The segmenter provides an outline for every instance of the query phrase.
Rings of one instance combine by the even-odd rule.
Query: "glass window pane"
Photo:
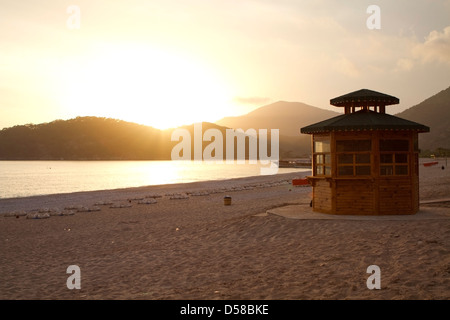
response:
[[[408,173],[408,166],[404,165],[400,165],[402,166],[395,166],[395,174],[398,175],[407,175]]]
[[[325,175],[331,175],[331,167],[329,166],[325,166]]]
[[[357,147],[355,151],[371,151],[371,140],[357,140],[357,142],[356,147]]]
[[[353,162],[353,154],[341,154],[339,155],[338,156],[338,163],[341,164],[352,164]]]
[[[347,151],[346,145],[347,141],[345,141],[337,140],[336,143],[336,151],[339,152],[343,152]]]
[[[324,174],[323,170],[323,166],[320,166],[320,165],[316,167],[316,174],[318,175],[322,175]]]
[[[323,141],[322,143],[322,147],[323,151],[321,152],[331,152],[330,143],[330,141]]]
[[[337,152],[343,152],[364,151],[371,151],[371,140],[340,140],[336,141],[336,148]]]
[[[325,163],[327,164],[331,164],[331,154],[327,154],[323,155],[325,156]]]
[[[413,144],[414,146],[414,151],[418,152],[419,151],[418,140],[417,134],[414,138]]]
[[[356,154],[356,163],[370,163],[370,154]]]
[[[419,173],[419,165],[418,167],[419,162],[418,158],[418,154],[416,153],[414,156],[415,159],[414,164],[414,171],[417,176]]]
[[[383,163],[393,163],[393,155],[391,154],[381,154],[380,157],[380,162]]]
[[[319,141],[314,141],[314,152],[329,152],[331,151],[330,146],[330,141],[328,140],[317,140]]]
[[[380,169],[380,174],[383,175],[393,175],[393,167],[391,166],[381,166]]]
[[[380,151],[409,151],[409,141],[407,140],[380,140]]]
[[[370,166],[356,166],[356,175],[369,175],[371,174],[370,170]]]
[[[395,162],[398,163],[407,163],[408,161],[408,155],[406,154],[395,154]]]
[[[353,175],[353,166],[339,166],[338,169],[338,175],[341,176],[349,175]]]
[[[314,152],[322,152],[322,145],[320,141],[314,141]]]
[[[316,154],[316,163],[319,164],[323,164],[323,156],[322,154],[318,154],[317,156]]]

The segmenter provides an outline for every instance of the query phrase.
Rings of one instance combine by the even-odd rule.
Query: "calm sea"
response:
[[[0,161],[0,198],[10,198],[49,194],[112,189],[153,185],[215,180],[256,176],[260,175],[261,164],[218,164],[205,162],[173,161]],[[309,169],[297,168],[279,168],[277,173],[302,172],[310,171]]]

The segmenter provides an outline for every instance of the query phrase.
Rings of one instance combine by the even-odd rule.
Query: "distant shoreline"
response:
[[[298,171],[300,172],[285,173],[270,175],[265,175],[226,179],[201,181],[167,184],[152,185],[112,189],[108,189],[88,191],[82,191],[65,193],[38,195],[24,197],[6,198],[0,198],[0,215],[9,212],[16,210],[29,210],[38,209],[41,207],[63,207],[66,205],[75,205],[85,202],[110,201],[120,199],[126,199],[132,197],[140,197],[156,192],[171,192],[178,193],[195,191],[208,189],[225,188],[271,182],[276,181],[285,181],[309,175],[311,171]]]
[[[0,179],[2,183],[0,187],[0,199],[23,197],[52,194],[115,189],[122,188],[201,181],[218,180],[233,178],[246,177],[272,173],[265,170],[268,166],[261,164],[234,164],[209,162],[179,161],[8,161],[0,163]],[[273,171],[274,174],[310,170],[310,168],[282,168]]]

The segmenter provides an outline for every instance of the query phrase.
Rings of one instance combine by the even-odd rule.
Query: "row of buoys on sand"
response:
[[[241,186],[225,187],[213,189],[195,191],[191,192],[179,193],[166,193],[165,196],[172,200],[177,199],[187,199],[191,196],[207,196],[213,194],[222,193],[226,193],[239,191],[252,190],[256,188],[265,188],[278,186],[290,184],[290,180],[284,180],[280,181],[264,183],[258,183],[247,185]]]
[[[18,218],[23,216],[29,219],[46,219],[55,216],[71,216],[78,212],[92,212],[101,211],[101,206],[109,206],[109,208],[128,208],[132,207],[131,201],[137,201],[137,204],[143,204],[148,205],[157,203],[156,199],[165,196],[172,200],[189,199],[190,196],[207,196],[211,194],[235,192],[237,191],[252,190],[256,188],[263,188],[272,187],[290,184],[289,180],[278,181],[265,183],[257,183],[241,186],[225,187],[207,190],[202,190],[183,193],[167,193],[163,195],[157,193],[147,195],[143,197],[136,197],[127,199],[129,203],[123,204],[115,204],[110,201],[99,201],[94,204],[94,206],[89,207],[78,205],[67,206],[62,210],[55,208],[51,209],[47,208],[43,208],[38,210],[34,210],[30,212],[22,211],[16,211],[5,213],[3,217],[14,217]],[[231,196],[224,196],[224,205],[231,205]]]
[[[4,217],[14,217],[18,218],[23,216],[27,219],[45,219],[49,218],[53,216],[70,216],[75,214],[75,210],[68,210],[48,209],[38,209],[40,210],[36,210],[29,212],[21,211],[17,211],[9,212],[4,214]]]

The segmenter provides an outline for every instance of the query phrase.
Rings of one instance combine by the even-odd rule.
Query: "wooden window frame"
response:
[[[340,178],[347,178],[351,177],[356,178],[363,178],[370,177],[372,174],[373,159],[372,158],[372,140],[368,138],[355,139],[349,138],[351,139],[336,139],[336,166],[337,170],[336,175]],[[338,147],[339,143],[345,141],[359,142],[363,141],[371,145],[366,150],[360,151],[353,150],[343,151],[337,151],[340,149]],[[358,162],[357,159],[361,155],[369,157],[367,162]],[[367,168],[367,173],[362,174],[358,174],[358,168]],[[351,157],[351,161],[347,162],[342,162],[341,160],[343,156]],[[351,173],[344,173],[340,170],[350,170],[351,167]]]
[[[394,139],[380,139],[379,147],[380,157],[380,167],[379,172],[380,176],[387,177],[391,176],[396,177],[402,177],[409,176],[411,171],[410,165],[411,161],[410,142],[408,139],[396,138]],[[406,147],[408,146],[407,150],[383,150],[382,141],[403,141]],[[391,162],[383,162],[383,158],[387,155],[390,155]],[[398,161],[396,157],[402,155],[406,157],[406,161]],[[397,169],[399,169],[402,167],[406,167],[406,172],[398,173]],[[389,172],[385,170],[390,169]],[[415,149],[415,145],[413,148]]]
[[[392,151],[390,152],[380,152],[380,176],[397,176],[399,177],[404,176],[408,176],[410,173],[410,157],[409,152],[398,152]],[[382,159],[383,155],[391,155],[392,161],[393,162],[382,162]],[[396,161],[397,155],[405,155],[406,157],[406,162],[398,162]],[[398,174],[396,169],[401,167],[406,167],[406,173]],[[388,168],[392,169],[391,170],[390,173],[388,173],[382,172]]]
[[[332,173],[331,144],[331,136],[329,135],[323,136],[314,136],[312,141],[313,145],[313,176],[324,177],[330,177]],[[324,151],[322,147],[320,151],[316,150],[316,142],[328,142],[328,146]]]

